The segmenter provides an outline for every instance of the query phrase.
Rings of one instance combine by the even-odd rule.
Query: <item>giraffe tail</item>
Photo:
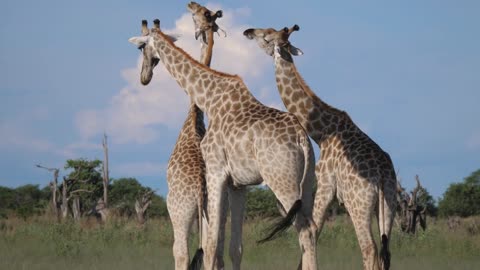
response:
[[[200,270],[202,266],[203,262],[203,253],[204,253],[202,248],[198,248],[190,264],[189,269],[190,270]]]
[[[391,255],[389,249],[389,239],[387,230],[390,231],[386,227],[386,217],[385,208],[386,203],[385,198],[384,185],[382,182],[379,192],[379,212],[378,219],[380,231],[381,242],[380,257],[381,269],[386,270],[390,269],[390,261]]]
[[[297,200],[290,209],[285,217],[280,220],[269,228],[271,231],[267,236],[257,242],[259,245],[277,238],[282,233],[285,231],[292,225],[297,213],[301,208],[302,206],[302,202],[301,200]]]
[[[396,186],[396,177],[394,173],[390,175],[384,175],[382,180],[380,181],[379,194],[379,202],[378,207],[379,211],[378,220],[379,224],[381,241],[380,257],[381,269],[386,270],[390,269],[391,254],[389,250],[389,239],[390,233],[393,223],[395,213],[396,205],[396,198],[391,195],[385,192],[385,184],[389,190],[395,190]],[[387,157],[391,164],[392,164],[389,156],[386,154]],[[395,181],[391,181],[392,178]]]
[[[205,187],[202,187],[202,191],[200,196],[199,196],[197,208],[198,208],[198,220],[199,242],[199,247],[195,253],[194,257],[193,257],[188,269],[191,270],[200,270],[202,266],[203,262],[203,254],[204,256],[203,247],[204,235],[206,231],[207,222],[206,215],[206,201],[206,196]]]

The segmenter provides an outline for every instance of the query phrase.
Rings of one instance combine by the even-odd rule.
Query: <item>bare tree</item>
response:
[[[72,204],[71,209],[72,207],[72,211],[73,217],[75,221],[79,221],[81,217],[80,199],[80,197],[78,196],[73,196]]]
[[[59,169],[57,168],[50,168],[37,164],[36,167],[44,169],[50,172],[53,172],[53,178],[49,185],[51,192],[51,197],[52,195],[51,202],[51,208],[52,212],[57,220],[59,219],[59,207],[57,195],[58,191],[58,183]]]
[[[86,189],[82,189],[80,188],[74,189],[76,183],[87,183],[90,179],[79,179],[81,168],[79,168],[76,175],[72,176],[68,178],[63,176],[62,189],[62,194],[61,207],[60,205],[62,219],[66,219],[68,217],[69,205],[69,201],[73,198],[72,208],[72,212],[75,220],[79,220],[81,216],[80,203],[80,199],[78,195],[81,193],[92,193],[93,191]]]
[[[110,211],[108,207],[107,209],[106,206],[103,200],[103,198],[100,198],[97,203],[94,209],[94,212],[101,216],[100,217],[103,223],[105,223],[106,222],[109,215],[110,215]]]
[[[109,175],[109,166],[108,149],[107,138],[106,134],[104,134],[103,141],[102,143],[104,152],[103,173],[103,200],[101,199],[99,200],[95,209],[101,216],[102,222],[106,222],[109,215],[108,201],[108,197]]]
[[[154,192],[155,191],[151,190],[149,191],[145,191],[140,197],[136,199],[135,204],[135,209],[137,216],[137,220],[140,226],[143,226],[145,222],[145,213],[152,201],[152,196]]]
[[[104,135],[103,141],[102,143],[104,151],[103,173],[103,186],[104,190],[103,195],[103,200],[106,208],[107,206],[108,208],[108,194],[109,174],[109,167],[108,150],[107,137],[105,133]]]
[[[416,187],[408,194],[404,188],[397,181],[397,199],[399,207],[399,213],[398,217],[400,221],[400,226],[402,230],[407,233],[414,234],[416,231],[416,227],[418,222],[424,231],[426,228],[426,215],[427,205],[419,205],[418,199],[423,191],[418,175],[416,175]]]

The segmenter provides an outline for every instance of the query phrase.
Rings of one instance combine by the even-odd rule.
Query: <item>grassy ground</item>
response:
[[[171,226],[168,220],[150,220],[144,229],[139,230],[133,222],[119,219],[104,226],[99,226],[93,221],[84,221],[80,224],[54,224],[43,218],[37,218],[26,222],[14,219],[0,221],[0,269],[99,269],[103,270],[110,269],[120,270],[127,269],[173,269],[173,258],[171,250],[173,239]],[[397,231],[393,232],[391,244],[392,260],[392,269],[480,269],[480,234],[468,230],[464,225],[453,231],[448,230],[445,221],[439,220],[425,232],[421,232],[414,236],[407,236]],[[300,256],[295,232],[291,231],[281,238],[260,246],[256,245],[255,240],[260,239],[268,221],[257,221],[245,223],[243,269],[295,269]],[[361,256],[353,229],[347,218],[340,218],[333,222],[328,223],[322,233],[318,247],[319,269],[361,269]],[[194,238],[191,248],[193,254],[197,242]],[[226,255],[227,270],[232,268]]]

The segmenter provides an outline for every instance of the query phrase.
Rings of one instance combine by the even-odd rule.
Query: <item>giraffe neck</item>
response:
[[[198,137],[203,138],[205,133],[204,114],[196,104],[192,101],[190,101],[190,107],[184,129],[192,129],[195,135],[200,136]],[[209,67],[211,63],[212,55],[214,40],[214,34],[212,30],[207,30],[205,33],[207,37],[207,44],[202,43],[201,53],[200,58],[200,62]]]
[[[216,106],[219,100],[225,97],[226,92],[225,88],[236,83],[244,84],[239,77],[235,75],[231,75],[213,70],[195,60],[182,49],[173,44],[169,37],[164,34],[159,30],[155,30],[152,34],[155,48],[161,61],[165,66],[167,70],[180,86],[181,88],[185,90],[195,104],[210,118],[218,113]]]
[[[214,32],[210,29],[205,31],[206,36],[207,44],[202,43],[200,59],[200,62],[205,65],[209,67],[210,67],[211,63],[213,47],[214,43]]]
[[[187,116],[187,118],[182,129],[181,135],[182,134],[186,134],[184,135],[191,137],[193,134],[193,136],[197,136],[200,140],[204,137],[206,129],[205,128],[204,119],[204,115],[202,111],[200,109],[194,102],[190,102],[190,107]]]
[[[283,52],[283,54],[275,54],[275,72],[278,91],[287,110],[295,115],[310,137],[318,144],[333,132],[338,131],[340,124],[343,125],[347,122],[342,120],[350,119],[346,113],[335,108],[322,101],[309,87],[305,82],[297,70],[290,53]]]

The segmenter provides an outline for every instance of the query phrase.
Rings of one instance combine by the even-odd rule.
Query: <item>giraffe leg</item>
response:
[[[175,259],[175,270],[187,270],[189,266],[189,255],[188,246],[189,232],[197,212],[195,200],[189,201],[185,201],[180,204],[177,200],[181,196],[175,196],[176,192],[169,192],[167,199],[167,206],[173,228],[174,234],[173,254]]]
[[[234,270],[240,270],[240,266],[242,258],[242,243],[243,225],[244,216],[246,193],[246,188],[236,189],[230,188],[228,194],[230,203],[231,213],[231,236],[229,252],[230,258],[232,262],[232,266]]]
[[[302,254],[302,262],[301,267],[305,270],[311,270],[316,269],[316,226],[312,218],[313,199],[312,192],[312,187],[315,176],[313,155],[309,157],[308,164],[305,169],[305,163],[297,161],[304,159],[305,156],[301,157],[294,153],[290,155],[291,159],[286,159],[282,161],[276,160],[275,156],[287,156],[283,153],[270,153],[266,156],[265,165],[273,160],[278,162],[279,164],[275,166],[275,170],[261,170],[262,177],[275,195],[283,207],[287,212],[288,217],[293,207],[300,207],[295,216],[294,225],[298,233],[298,237]],[[304,171],[306,174],[304,178]],[[302,184],[302,177],[304,179]]]
[[[223,254],[223,242],[224,234],[222,231],[222,223],[224,223],[224,218],[221,217],[224,213],[223,208],[225,203],[226,183],[226,179],[225,170],[214,170],[210,169],[207,162],[207,179],[208,201],[208,220],[209,220],[207,232],[207,245],[204,258],[205,266],[205,270],[213,270],[215,267],[222,268],[223,258],[219,263],[219,254]]]
[[[221,201],[222,199],[221,205],[219,235],[218,244],[216,254],[216,260],[215,269],[220,270],[224,269],[224,257],[225,235],[225,228],[227,219],[228,211],[228,202],[230,199],[228,195],[230,194],[227,191],[226,195],[228,196],[222,196]],[[225,188],[230,191],[230,189],[229,185]]]
[[[372,234],[371,224],[373,212],[366,209],[357,209],[353,211],[353,215],[349,210],[354,225],[359,244],[362,254],[363,261],[363,265],[365,270],[379,270],[379,263],[376,244],[375,243]]]
[[[313,219],[317,227],[317,237],[319,236],[323,227],[326,217],[327,209],[334,197],[336,189],[336,180],[333,172],[328,172],[325,159],[320,159],[316,166],[317,188],[315,196],[314,206],[313,213]]]

